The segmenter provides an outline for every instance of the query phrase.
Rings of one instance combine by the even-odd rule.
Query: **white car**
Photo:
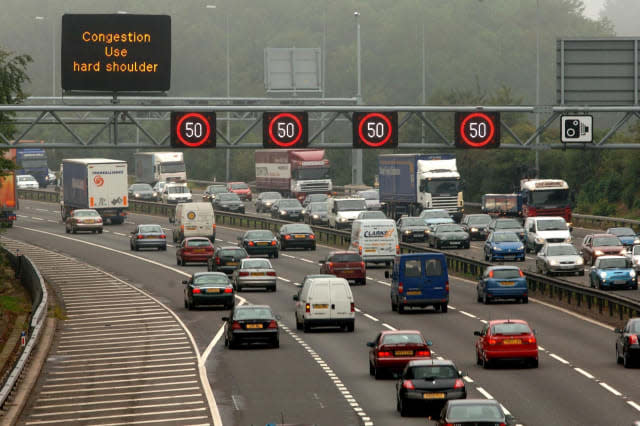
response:
[[[17,175],[16,178],[17,188],[20,189],[38,189],[39,185],[36,179],[31,175]]]
[[[190,190],[187,186],[187,184],[175,183],[167,183],[163,189],[162,200],[165,203],[171,203],[192,202],[192,194]]]
[[[627,252],[626,256],[631,260],[634,270],[638,273],[640,273],[640,245],[633,245],[633,246],[629,252]]]

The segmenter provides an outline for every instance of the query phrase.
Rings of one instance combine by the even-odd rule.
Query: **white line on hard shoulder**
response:
[[[279,277],[277,278],[288,283],[291,282],[290,280],[282,277]]]

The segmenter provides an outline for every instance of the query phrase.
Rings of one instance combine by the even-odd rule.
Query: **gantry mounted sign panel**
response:
[[[322,57],[320,48],[264,48],[265,89],[269,92],[322,91]]]

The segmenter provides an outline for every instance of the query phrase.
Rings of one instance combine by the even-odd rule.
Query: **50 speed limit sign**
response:
[[[352,120],[353,136],[353,148],[363,149],[374,148],[396,148],[398,145],[398,117],[397,112],[354,112]]]
[[[171,147],[178,148],[215,148],[216,144],[216,117],[215,112],[171,112]]]
[[[263,115],[263,148],[304,148],[308,146],[308,116],[307,112],[265,112]]]

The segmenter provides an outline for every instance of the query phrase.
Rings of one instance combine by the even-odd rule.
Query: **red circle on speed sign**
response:
[[[473,113],[465,117],[462,121],[460,125],[460,135],[464,142],[470,146],[477,148],[484,147],[492,141],[495,134],[495,127],[492,119],[485,113],[477,112],[478,113]],[[470,139],[467,135],[465,131],[465,126],[470,120],[475,118],[479,118],[486,122],[489,129],[489,133],[485,139],[478,141],[474,141]]]
[[[209,121],[202,114],[193,112],[186,114],[179,119],[176,126],[176,134],[181,143],[189,147],[197,147],[201,145],[207,141],[211,132]],[[182,133],[182,124],[189,118],[195,119],[199,122],[201,122],[206,130],[203,137],[196,141],[190,141],[185,138]]]
[[[302,135],[303,131],[302,124],[296,115],[289,113],[280,113],[272,118],[268,125],[268,129],[269,135],[273,143],[281,147],[289,147],[295,145],[300,139]],[[274,134],[273,129],[275,123],[282,118],[288,118],[293,121],[296,125],[297,132],[295,137],[290,141],[282,141],[277,138]]]
[[[391,137],[393,130],[391,122],[387,116],[383,114],[374,112],[366,115],[361,119],[359,124],[358,131],[359,136],[362,142],[369,146],[374,147],[379,147],[383,145],[388,142]],[[363,131],[363,127],[370,118],[378,118],[382,120],[386,125],[386,133],[385,137],[381,140],[376,142],[370,140],[364,135]]]

